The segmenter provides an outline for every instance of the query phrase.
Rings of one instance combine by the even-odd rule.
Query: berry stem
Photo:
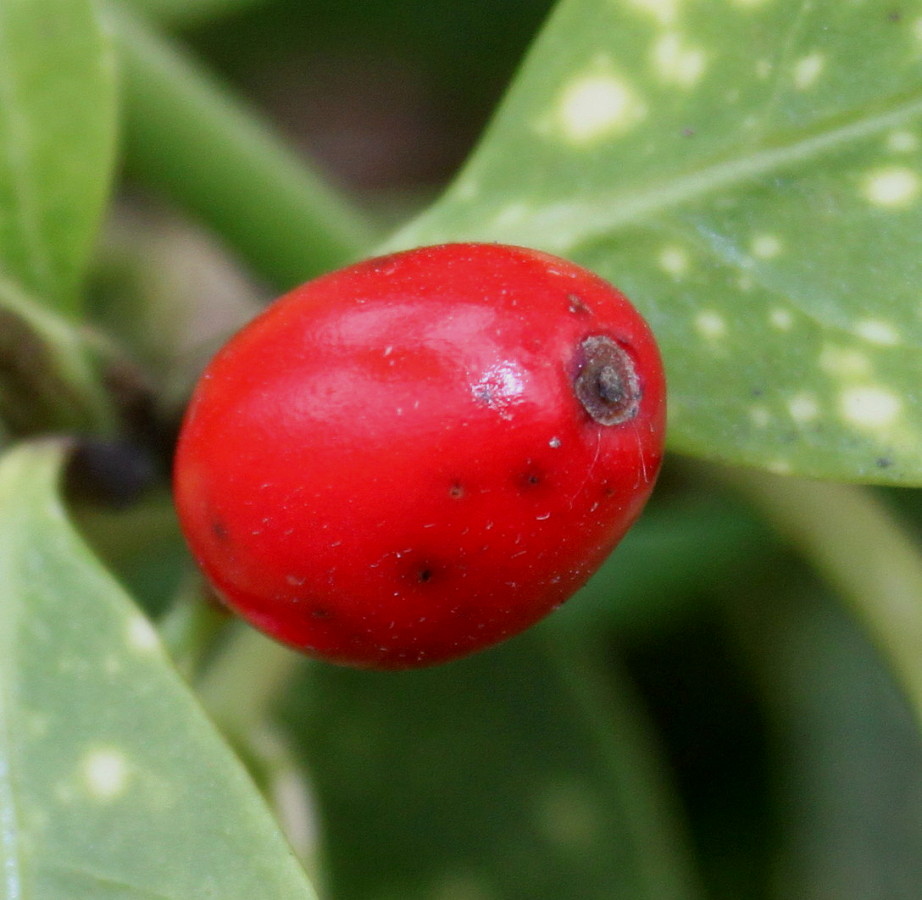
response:
[[[282,289],[361,257],[373,243],[364,217],[301,158],[286,149],[268,127],[166,39],[118,4],[107,7],[119,50],[125,104],[123,114],[125,158],[127,173],[162,191],[217,232],[260,274]]]
[[[209,654],[227,629],[229,614],[226,610],[205,600],[202,595],[200,578],[190,575],[181,586],[173,605],[159,621],[158,626],[162,638],[178,670],[191,682],[195,679]]]
[[[836,483],[816,482],[758,472],[725,470],[720,476],[747,498],[782,535],[786,536],[812,566],[834,588],[888,659],[910,702],[918,721],[922,724],[922,547],[870,489]]]

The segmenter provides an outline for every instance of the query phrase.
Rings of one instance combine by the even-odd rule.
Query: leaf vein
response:
[[[747,155],[721,161],[636,192],[614,193],[592,202],[562,202],[535,209],[526,221],[509,226],[517,240],[549,250],[562,252],[626,225],[633,224],[707,195],[830,152],[857,139],[869,137],[922,115],[922,98],[915,97],[892,108],[875,114],[863,114],[837,127],[807,134],[785,143],[778,143]]]

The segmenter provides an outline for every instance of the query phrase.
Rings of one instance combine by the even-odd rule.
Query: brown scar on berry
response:
[[[595,421],[607,426],[622,424],[634,418],[638,414],[642,393],[635,365],[629,354],[612,339],[604,335],[589,336],[579,345],[582,362],[573,383],[576,396],[586,411]]]

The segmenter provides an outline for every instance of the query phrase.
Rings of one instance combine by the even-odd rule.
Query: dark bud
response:
[[[79,440],[72,451],[65,474],[66,489],[73,498],[117,509],[126,508],[135,503],[154,482],[158,476],[157,467],[151,453],[139,444],[123,440],[88,439]]]

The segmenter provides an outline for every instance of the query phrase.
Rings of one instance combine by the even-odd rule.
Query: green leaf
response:
[[[115,131],[115,80],[113,53],[92,0],[4,0],[0,5],[0,273],[63,311],[77,308],[77,290],[89,255],[112,173]]]
[[[724,481],[735,486],[799,553],[824,577],[885,654],[921,725],[922,718],[922,550],[916,537],[873,489],[841,484],[783,478],[758,473],[723,470]]]
[[[54,494],[62,446],[50,442],[16,448],[0,459],[0,896],[49,900],[188,900],[192,898],[311,898],[315,897],[243,768],[214,731],[163,654],[154,631],[72,531]]]
[[[715,460],[840,479],[922,484],[922,404],[916,403],[922,330],[918,285],[922,276],[922,6],[878,0],[564,0],[541,35],[479,150],[441,202],[390,241],[390,248],[458,239],[492,240],[536,246],[580,261],[622,287],[649,319],[662,345],[671,388],[670,443],[676,449]]]
[[[790,581],[780,582],[770,604],[751,599],[734,610],[735,630],[764,689],[770,715],[776,797],[780,811],[775,898],[827,897],[839,900],[915,897],[922,882],[922,808],[916,800],[922,790],[922,742],[917,722],[873,645],[829,596],[799,585],[789,595]]]
[[[627,686],[609,678],[610,664],[581,645],[579,656],[524,635],[495,650],[445,666],[415,672],[375,673],[315,665],[291,691],[285,712],[311,762],[324,825],[327,878],[337,900],[453,898],[624,900],[687,900],[698,896],[696,881],[667,790],[662,765]]]

